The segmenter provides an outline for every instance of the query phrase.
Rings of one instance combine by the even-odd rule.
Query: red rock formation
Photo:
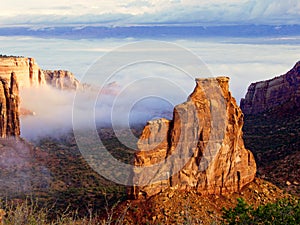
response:
[[[44,85],[48,84],[59,89],[77,89],[79,85],[79,82],[74,76],[71,72],[67,71],[57,70],[59,71],[51,71],[47,70],[45,71],[41,70],[39,66],[38,66],[33,58],[19,57],[0,57],[0,77],[3,79],[10,80],[10,75],[13,71],[16,75],[17,81],[20,87],[30,87],[34,86],[35,87]]]
[[[0,118],[1,116],[0,125],[0,137],[15,136],[19,136],[20,134],[19,110],[19,94],[18,89],[17,78],[15,73],[13,73],[12,72],[8,83],[7,79],[0,78]]]
[[[245,98],[241,100],[241,104],[240,104],[242,111],[246,114],[254,114],[261,113],[265,111],[270,110],[274,108],[284,104],[293,102],[296,107],[300,107],[300,60],[290,71],[283,75],[274,78],[269,80],[253,83],[249,86],[248,91]]]
[[[46,82],[42,71],[39,67],[35,62],[36,61],[32,58],[18,57],[0,57],[0,77],[3,79],[9,80],[12,72],[16,74],[17,81],[20,87],[24,87],[37,86],[46,84]]]
[[[229,91],[228,84],[229,78],[225,77],[220,77],[215,79],[197,79],[197,86],[186,102],[175,107],[172,121],[161,119],[148,122],[143,131],[138,143],[139,151],[135,155],[135,168],[133,172],[133,182],[135,185],[131,190],[131,194],[134,198],[149,197],[158,193],[170,187],[180,190],[187,190],[194,189],[203,194],[223,194],[238,191],[246,184],[250,182],[254,179],[256,172],[256,164],[252,154],[249,150],[245,149],[242,137],[243,115],[235,100]]]
[[[46,81],[47,83],[48,84],[56,88],[61,89],[71,89],[76,90],[79,86],[79,82],[71,72],[67,71],[60,70],[56,71],[45,70],[44,72]]]

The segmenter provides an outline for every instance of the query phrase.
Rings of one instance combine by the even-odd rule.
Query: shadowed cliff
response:
[[[257,161],[258,167],[258,175],[284,188],[294,194],[300,194],[300,166],[299,162],[300,158],[300,140],[299,138],[300,132],[300,62],[299,60],[292,69],[285,74],[272,79],[251,84],[245,98],[241,102],[241,107],[245,115],[244,137],[246,147],[252,150]]]

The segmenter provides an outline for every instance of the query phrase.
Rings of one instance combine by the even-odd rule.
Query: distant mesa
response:
[[[120,93],[121,87],[121,85],[115,81],[114,81],[112,82],[111,82],[105,85],[101,90],[101,94],[107,95],[116,96]]]
[[[45,78],[47,84],[52,86],[58,89],[65,90],[75,90],[79,88],[80,87],[80,83],[79,82],[71,72],[62,70],[53,70],[55,71],[47,70],[43,70]]]
[[[208,79],[196,79],[197,86],[186,102],[176,106],[173,113],[173,120],[159,119],[148,122],[143,131],[139,139],[138,146],[139,151],[136,151],[134,165],[136,166],[132,174],[132,180],[135,185],[130,190],[129,194],[133,199],[148,198],[169,188],[180,190],[189,190],[193,189],[202,194],[213,194],[222,195],[238,191],[245,185],[254,179],[256,172],[256,164],[252,153],[244,147],[242,127],[243,127],[243,114],[241,110],[237,105],[235,100],[231,95],[228,84],[229,78],[225,77],[219,77]],[[159,167],[154,166],[160,163]]]

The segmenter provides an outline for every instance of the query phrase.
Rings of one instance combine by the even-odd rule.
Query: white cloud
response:
[[[150,23],[168,23],[172,22],[181,23],[185,22],[214,23],[253,23],[299,23],[300,9],[300,1],[298,0],[233,0],[205,0],[201,1],[195,0],[129,0],[125,1],[117,0],[108,0],[100,1],[92,0],[88,1],[80,0],[68,0],[64,1],[58,0],[46,1],[26,0],[28,1],[18,0],[6,1],[1,3],[0,15],[0,24],[23,23],[25,18],[25,23],[49,23],[53,22],[64,23],[68,23],[73,22],[77,23],[100,22],[98,23],[106,22],[107,14],[112,17],[117,16],[117,25],[121,24]]]

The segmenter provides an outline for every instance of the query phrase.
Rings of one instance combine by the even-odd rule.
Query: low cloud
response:
[[[184,82],[185,77],[176,76],[176,73],[172,70],[168,73],[170,78],[173,76],[172,82],[158,76],[151,77],[151,73],[156,74],[158,70],[166,76],[166,69],[161,68],[151,71],[149,65],[144,67],[146,78],[138,79],[142,69],[139,67],[115,75],[114,80],[109,81],[103,89],[92,86],[88,86],[85,90],[71,91],[64,91],[55,89],[50,87],[28,88],[22,88],[21,93],[21,107],[34,112],[34,115],[24,116],[21,119],[21,136],[27,139],[33,140],[48,136],[59,138],[62,134],[69,132],[73,129],[72,120],[72,114],[74,109],[76,112],[76,123],[85,129],[87,116],[91,115],[91,111],[95,112],[94,124],[98,127],[111,127],[112,125],[123,128],[140,125],[144,125],[149,120],[163,117],[171,120],[174,106],[184,101],[195,85],[193,79],[189,78],[188,82]],[[76,104],[73,103],[76,96]]]

